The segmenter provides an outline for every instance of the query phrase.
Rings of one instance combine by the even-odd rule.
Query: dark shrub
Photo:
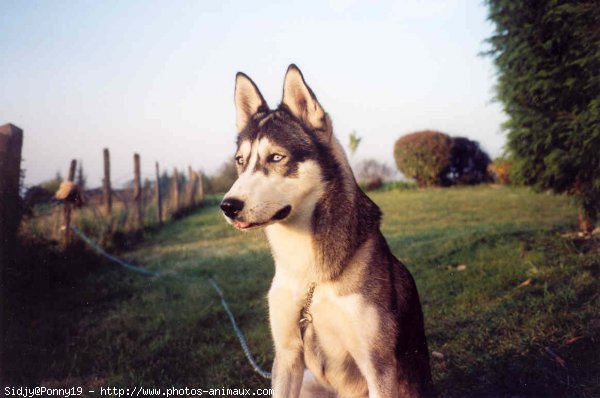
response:
[[[472,185],[490,181],[490,179],[487,168],[491,161],[487,153],[481,149],[478,142],[470,140],[464,137],[454,137],[452,140],[452,148],[450,161],[448,167],[443,173],[442,181],[443,185],[454,185],[461,184]]]
[[[381,188],[383,185],[383,181],[380,177],[376,177],[366,182],[365,186],[365,190],[368,191],[372,191]]]

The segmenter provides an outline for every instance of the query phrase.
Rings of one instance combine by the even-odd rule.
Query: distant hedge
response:
[[[444,171],[448,166],[450,162],[452,150],[452,139],[447,135],[438,131],[426,130],[405,135],[397,140],[394,146],[394,157],[398,168],[406,177],[414,179],[421,187],[433,186],[441,183],[442,175]]]

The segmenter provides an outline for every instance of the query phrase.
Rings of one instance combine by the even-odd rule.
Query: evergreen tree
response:
[[[491,45],[490,53],[498,69],[497,97],[502,103],[509,118],[504,127],[508,130],[508,148],[513,160],[513,176],[517,181],[530,185],[539,190],[551,190],[558,193],[567,193],[577,198],[580,205],[580,228],[586,232],[591,231],[596,223],[600,206],[600,3],[596,0],[567,1],[563,0],[539,0],[525,1],[503,0],[487,0],[490,11],[489,18],[495,25],[495,34],[487,40]]]

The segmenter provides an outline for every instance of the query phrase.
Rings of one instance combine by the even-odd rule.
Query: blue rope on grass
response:
[[[101,247],[85,235],[75,226],[71,226],[71,228],[75,233],[80,238],[91,247],[99,254],[114,262],[123,267],[131,271],[147,276],[156,277],[161,275],[158,273],[141,268],[128,263],[108,253]]]
[[[244,353],[253,368],[258,374],[267,379],[271,379],[271,373],[264,370],[258,365],[251,353],[247,343],[242,332],[237,325],[233,314],[229,308],[222,291],[218,285],[215,279],[211,278],[210,277],[209,281],[213,287],[220,297],[222,305],[226,312],[230,320],[233,327],[234,331],[237,336]]]
[[[235,318],[228,305],[222,292],[215,279],[209,277],[209,281],[221,299],[221,303],[227,314],[246,357],[255,371],[264,378],[271,379],[271,373],[264,370],[258,365],[251,353],[246,340],[242,332],[237,325]],[[108,253],[101,247],[87,236],[75,226],[70,226],[76,235],[91,247],[99,254],[127,269],[145,276],[157,277],[161,276],[159,273],[147,270],[128,263],[119,258]]]

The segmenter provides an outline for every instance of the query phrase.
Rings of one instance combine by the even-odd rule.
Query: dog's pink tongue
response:
[[[234,224],[235,227],[239,229],[243,229],[249,227],[250,225],[251,224],[247,222],[235,221]]]

